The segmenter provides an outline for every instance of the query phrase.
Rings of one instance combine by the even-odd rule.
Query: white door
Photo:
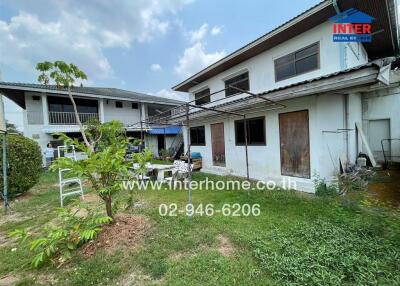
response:
[[[377,161],[384,161],[381,140],[390,138],[390,119],[382,119],[378,120],[370,120],[369,125],[368,134],[370,147],[372,152],[374,156]],[[387,157],[391,155],[390,145],[389,141],[383,141],[383,148]]]

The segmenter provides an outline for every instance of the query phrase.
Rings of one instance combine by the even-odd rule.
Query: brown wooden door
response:
[[[211,124],[211,128],[212,148],[213,164],[217,166],[225,166],[225,153],[224,132],[224,124],[222,123],[217,123],[215,124]]]
[[[300,111],[279,114],[280,144],[281,166],[281,174],[283,175],[306,178],[310,178],[310,166],[309,131],[309,123],[308,110]]]

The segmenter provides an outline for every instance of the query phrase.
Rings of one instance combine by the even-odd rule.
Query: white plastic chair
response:
[[[164,178],[164,182],[165,181],[169,182],[170,181],[174,184],[175,181],[179,179],[186,178],[188,175],[189,171],[188,167],[188,163],[186,163],[183,161],[179,160],[175,160],[173,164],[174,166],[174,168],[172,170],[172,176],[170,177]],[[190,170],[193,170],[193,164],[190,164]]]
[[[136,179],[139,181],[143,181],[150,180],[150,177],[143,174],[135,174]],[[135,170],[135,171],[139,169],[140,167],[141,166],[137,163],[134,163],[133,166],[133,170]],[[146,166],[148,168],[150,167],[149,163],[147,163]]]
[[[178,179],[178,175],[179,169],[181,165],[182,162],[183,164],[183,161],[178,160],[174,160],[173,165],[174,166],[172,170],[171,171],[171,177],[165,177],[163,180],[167,182],[173,182]]]
[[[83,200],[84,199],[83,188],[81,180],[77,177],[65,178],[65,174],[67,174],[71,169],[59,169],[59,182],[60,200],[60,204],[63,208],[63,201],[65,197],[73,195],[80,194]],[[58,153],[58,157],[61,157],[61,151],[64,151],[64,157],[73,158],[71,159],[76,160],[75,146],[58,146],[57,149]]]

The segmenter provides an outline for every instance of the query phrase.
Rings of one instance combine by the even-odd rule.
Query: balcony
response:
[[[50,111],[49,114],[49,124],[52,125],[76,125],[77,123],[76,119],[75,114],[74,112],[58,112]],[[85,123],[88,120],[94,118],[98,120],[99,118],[99,114],[97,113],[78,113],[81,123]]]

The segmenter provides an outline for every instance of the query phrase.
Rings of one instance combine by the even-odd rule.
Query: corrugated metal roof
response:
[[[360,70],[370,68],[375,66],[377,71],[380,68],[375,64],[370,62],[363,65],[361,65],[351,68],[321,76],[307,80],[306,80],[288,85],[258,93],[256,96],[250,95],[226,102],[220,104],[212,105],[207,105],[207,107],[217,108],[220,110],[225,110],[224,107],[229,107],[234,105],[238,103],[249,101],[257,99],[257,96],[263,96],[279,91],[288,89],[293,87],[302,85],[326,79],[345,74],[349,74]],[[209,112],[205,110],[200,110],[196,111],[190,113],[190,117],[191,116],[202,113]],[[184,115],[183,111],[182,113],[176,115],[168,118],[172,120],[176,120]],[[273,106],[274,98],[268,98],[272,100],[270,105]],[[263,102],[260,98],[259,102]],[[250,103],[254,105],[254,102]]]
[[[73,87],[71,91],[75,94],[79,94],[86,95],[84,94],[97,95],[107,97],[117,97],[122,99],[142,101],[151,101],[170,104],[174,105],[178,105],[184,103],[181,101],[175,100],[159,96],[157,96],[131,91],[114,88],[98,87]],[[55,94],[60,91],[67,92],[67,88],[59,88],[55,85],[48,85],[27,83],[5,82],[0,82],[0,89],[7,89],[7,87],[14,88],[12,89],[18,88],[22,90],[27,89],[52,90]]]
[[[374,63],[370,62],[368,63],[350,68],[332,73],[321,76],[307,80],[306,80],[281,87],[269,90],[258,94],[259,95],[265,95],[276,91],[281,90],[300,85],[304,84],[309,83],[323,79],[347,73],[369,67],[375,66],[378,67]]]

